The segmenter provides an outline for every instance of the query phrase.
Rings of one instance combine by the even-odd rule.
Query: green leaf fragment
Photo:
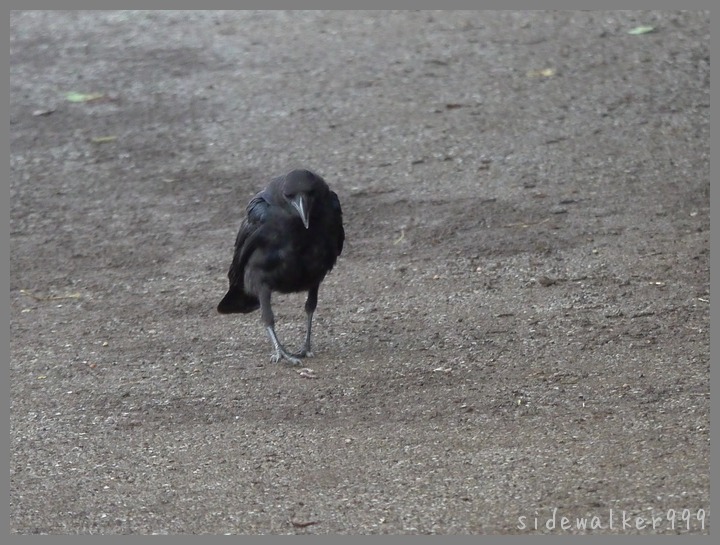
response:
[[[94,137],[90,140],[94,143],[103,143],[115,141],[117,138],[117,136],[102,136],[98,137]]]
[[[655,31],[655,27],[651,26],[638,26],[628,31],[628,34],[635,35],[640,35],[650,33]]]
[[[106,95],[99,93],[87,93],[71,92],[66,94],[66,99],[70,102],[76,102],[74,103],[86,102],[99,99],[104,97]]]

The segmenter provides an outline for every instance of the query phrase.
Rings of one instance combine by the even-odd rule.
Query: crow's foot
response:
[[[278,363],[282,358],[294,365],[299,365],[301,362],[299,357],[288,352],[280,342],[278,339],[273,326],[271,325],[266,328],[276,353],[271,356],[271,361],[274,363]]]
[[[303,349],[302,351],[295,353],[292,354],[293,357],[298,358],[310,358],[314,357],[314,353],[310,350],[306,349]]]
[[[301,360],[297,357],[287,352],[283,349],[278,351],[270,357],[273,363],[278,363],[282,360],[287,360],[289,364],[296,365],[301,365]]]

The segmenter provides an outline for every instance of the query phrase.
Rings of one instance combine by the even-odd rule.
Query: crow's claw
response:
[[[284,351],[279,351],[272,355],[271,356],[271,361],[274,363],[279,363],[282,359],[287,360],[289,364],[296,365],[301,365],[301,360],[293,355],[288,353]]]

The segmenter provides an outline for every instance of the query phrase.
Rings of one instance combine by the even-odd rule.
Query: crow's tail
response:
[[[240,287],[231,287],[227,293],[218,305],[217,309],[219,313],[223,314],[238,313],[248,313],[258,309],[260,305],[257,297],[245,293]]]

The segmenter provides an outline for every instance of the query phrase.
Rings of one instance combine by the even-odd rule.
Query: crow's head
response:
[[[293,209],[300,217],[306,229],[309,228],[310,216],[314,201],[322,192],[327,190],[327,185],[319,176],[307,170],[293,170],[285,176],[282,186],[282,190],[283,196]]]

